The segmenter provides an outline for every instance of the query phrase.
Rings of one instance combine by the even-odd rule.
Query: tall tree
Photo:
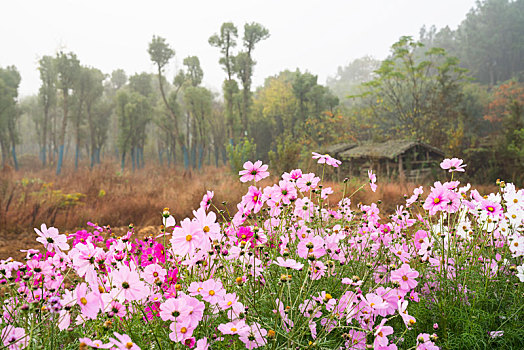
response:
[[[18,89],[21,80],[21,76],[15,66],[10,66],[6,68],[0,68],[0,145],[2,153],[2,164],[5,166],[9,158],[9,153],[8,149],[10,145],[13,164],[16,170],[18,170],[18,163],[16,155],[16,145],[18,141],[18,137],[16,127],[16,120],[19,114],[17,107]]]
[[[107,106],[107,100],[104,106],[101,106],[104,89],[103,83],[105,76],[101,71],[95,68],[86,68],[85,73],[85,86],[86,90],[84,100],[85,98],[85,109],[89,128],[90,142],[90,157],[91,155],[90,166],[92,167],[96,164],[100,164],[100,152],[109,124],[109,117],[111,113],[111,105]]]
[[[252,101],[251,85],[252,83],[253,69],[256,63],[252,57],[252,54],[256,44],[269,37],[269,31],[260,24],[252,22],[254,23],[246,23],[244,26],[244,31],[243,42],[244,50],[238,53],[234,60],[234,68],[236,73],[242,84],[242,101],[240,111],[240,117],[243,128],[243,136],[247,136],[248,132],[249,118],[250,108]]]
[[[238,91],[238,83],[233,79],[234,72],[233,68],[234,60],[234,56],[232,51],[237,45],[236,41],[238,37],[238,30],[234,24],[230,22],[226,22],[221,25],[220,34],[215,34],[210,37],[208,41],[210,45],[219,48],[222,55],[219,60],[219,61],[227,75],[227,77],[223,84],[226,118],[228,132],[228,136],[230,143],[233,143],[234,133],[234,124],[235,120],[234,107],[234,96]]]
[[[40,77],[42,84],[39,90],[39,97],[43,108],[44,116],[42,124],[41,145],[41,152],[40,157],[43,165],[45,168],[47,161],[48,128],[50,123],[50,113],[52,108],[56,105],[57,99],[57,88],[56,84],[57,80],[56,60],[51,56],[43,56],[39,61],[39,67]]]
[[[171,49],[165,38],[154,36],[149,46],[148,51],[151,61],[155,63],[157,67],[157,73],[160,91],[164,105],[171,120],[170,123],[172,130],[171,139],[172,145],[172,149],[171,151],[174,159],[176,146],[177,142],[183,150],[185,157],[187,154],[187,150],[185,147],[184,142],[179,132],[177,112],[176,109],[178,89],[169,96],[169,102],[166,96],[164,85],[165,79],[163,75],[164,68],[175,55],[175,51]]]
[[[63,161],[64,153],[66,130],[69,116],[68,114],[70,105],[69,104],[69,97],[79,73],[80,69],[80,65],[79,61],[74,53],[70,52],[69,53],[59,52],[56,57],[56,64],[58,77],[57,84],[62,93],[62,103],[63,117],[60,130],[59,139],[59,158],[58,160],[56,174],[60,176]]]

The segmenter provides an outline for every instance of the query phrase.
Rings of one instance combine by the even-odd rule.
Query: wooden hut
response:
[[[367,169],[372,169],[380,176],[390,178],[396,178],[413,182],[422,181],[430,177],[437,171],[439,164],[444,157],[444,153],[439,149],[430,145],[421,142],[405,140],[394,140],[381,143],[372,143],[364,144],[344,150],[338,154],[338,155],[345,165],[342,171],[347,173],[352,176],[361,176],[367,173]]]

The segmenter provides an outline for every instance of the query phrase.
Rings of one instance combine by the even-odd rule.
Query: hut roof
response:
[[[365,144],[352,148],[340,153],[340,156],[344,158],[386,158],[393,159],[399,155],[416,146],[421,146],[441,156],[445,155],[440,149],[421,142],[406,140],[392,140],[381,143],[371,143]]]
[[[356,143],[336,143],[338,144],[331,145],[326,147],[322,149],[322,152],[325,153],[329,154],[333,156],[340,153],[353,148],[357,147],[359,145]]]

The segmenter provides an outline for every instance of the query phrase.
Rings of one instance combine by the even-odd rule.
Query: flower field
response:
[[[446,159],[441,164],[444,180],[434,183],[429,192],[419,186],[391,216],[381,214],[381,201],[368,205],[351,203],[355,193],[343,184],[341,194],[326,186],[323,177],[325,167],[338,167],[340,162],[327,155],[313,153],[319,165],[319,175],[295,170],[283,174],[278,183],[261,188],[258,182],[269,176],[268,167],[260,162],[246,162],[239,175],[246,192],[233,213],[218,203],[212,191],[207,191],[191,217],[177,221],[166,207],[157,220],[163,223],[160,235],[138,238],[131,224],[127,234],[118,237],[107,227],[89,223],[87,228],[68,235],[44,224],[35,230],[41,250],[28,249],[24,263],[9,259],[0,262],[0,278],[3,313],[0,329],[1,345],[7,349],[406,349],[524,349],[524,191],[502,181],[498,182],[498,192],[485,195],[458,180],[465,167],[461,159]],[[369,170],[369,182],[362,184],[375,192],[381,181]],[[328,206],[330,195],[342,198],[336,206]]]

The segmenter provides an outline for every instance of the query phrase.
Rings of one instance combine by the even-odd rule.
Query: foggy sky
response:
[[[19,92],[21,96],[36,94],[40,85],[39,74],[37,70],[38,59],[44,55],[54,55],[59,49],[76,52],[81,64],[98,68],[107,74],[121,67],[129,75],[142,72],[155,72],[146,49],[153,35],[164,36],[177,54],[165,73],[171,82],[177,69],[181,69],[184,57],[198,55],[204,72],[204,85],[219,92],[225,75],[218,63],[219,51],[208,44],[208,38],[218,31],[223,22],[233,21],[241,34],[244,23],[256,21],[268,28],[271,37],[255,46],[254,57],[256,62],[253,87],[263,84],[264,79],[285,69],[308,71],[319,76],[319,83],[325,83],[327,77],[335,74],[338,67],[367,54],[382,60],[388,55],[390,46],[402,35],[412,35],[417,39],[421,25],[443,27],[447,25],[455,29],[474,5],[475,0],[224,0],[150,0],[146,1],[124,0],[5,0],[0,2],[0,66],[15,65],[23,76]]]

